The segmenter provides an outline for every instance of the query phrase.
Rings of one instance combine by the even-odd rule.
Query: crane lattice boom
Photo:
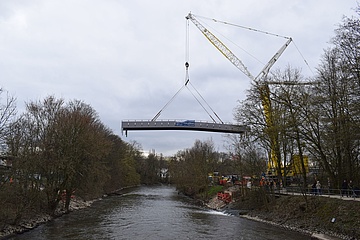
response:
[[[256,79],[253,76],[239,58],[228,48],[214,35],[209,31],[196,19],[193,17],[195,16],[190,13],[186,17],[186,19],[191,20],[195,25],[204,35],[227,59],[241,71],[246,75],[252,80]]]
[[[292,38],[289,38],[286,42],[274,55],[265,66],[259,74],[255,79],[254,78],[255,82],[257,82],[261,80],[266,77],[269,72],[271,68],[276,62],[285,50],[288,47],[292,40]]]

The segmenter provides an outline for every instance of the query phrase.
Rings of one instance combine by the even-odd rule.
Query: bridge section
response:
[[[126,121],[122,121],[122,130],[127,137],[127,131],[132,130],[179,130],[202,131],[213,132],[232,133],[239,134],[243,133],[247,131],[247,127],[242,125],[238,125],[218,123],[212,123],[200,121],[190,120],[181,121],[175,120],[160,120],[156,121],[146,120],[130,120]]]

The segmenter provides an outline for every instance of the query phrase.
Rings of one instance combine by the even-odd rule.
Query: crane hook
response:
[[[190,63],[186,62],[185,63],[186,70],[188,70],[189,66],[189,64]]]
[[[186,78],[185,87],[187,85],[189,81],[189,77],[188,73],[189,63],[187,62],[185,62],[186,72]]]

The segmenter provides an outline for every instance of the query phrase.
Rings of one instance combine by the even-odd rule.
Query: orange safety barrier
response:
[[[218,199],[224,201],[226,203],[230,203],[232,200],[231,194],[229,193],[218,192],[217,195]]]

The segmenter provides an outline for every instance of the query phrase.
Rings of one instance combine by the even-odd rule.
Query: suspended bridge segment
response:
[[[147,130],[177,130],[200,131],[215,132],[226,133],[230,133],[241,134],[247,132],[247,127],[242,125],[238,125],[219,123],[211,123],[202,121],[188,120],[183,121],[173,120],[159,120],[155,121],[149,120],[129,120],[127,121],[122,121],[122,132],[126,131],[124,132],[127,137],[127,131],[134,130],[146,131]]]

